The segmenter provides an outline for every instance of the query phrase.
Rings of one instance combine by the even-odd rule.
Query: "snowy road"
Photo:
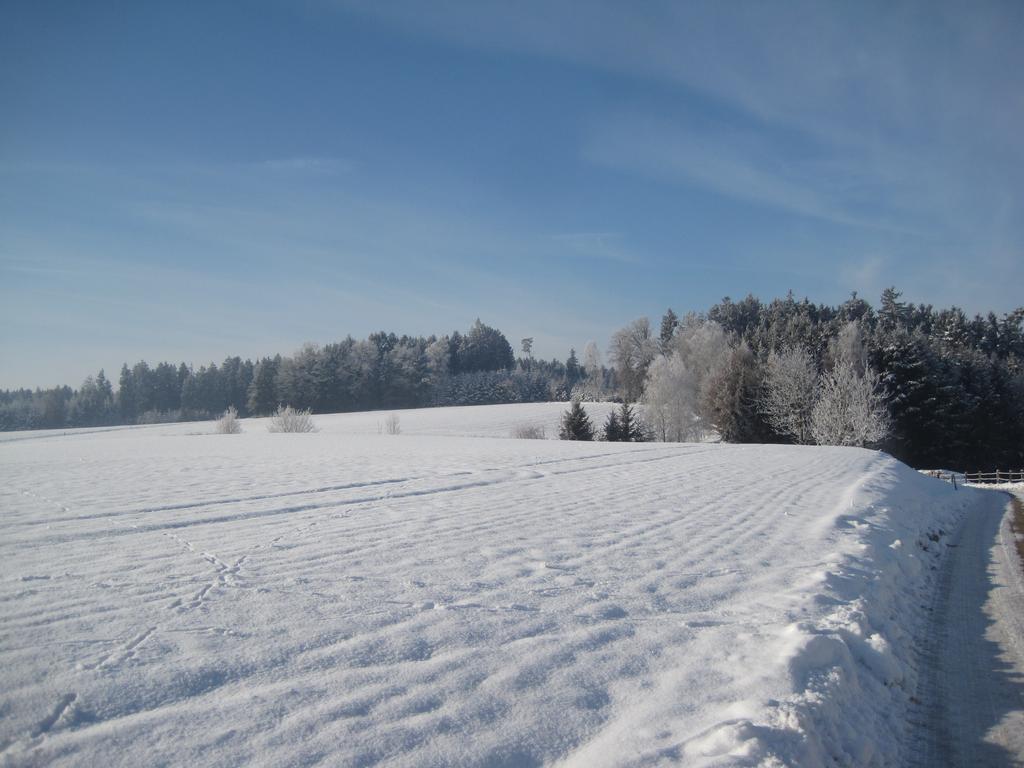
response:
[[[934,610],[933,643],[926,656],[930,674],[924,676],[922,690],[926,736],[920,765],[957,767],[1024,765],[1024,577],[1018,564],[1005,496],[992,490],[994,501],[966,517],[945,560]]]

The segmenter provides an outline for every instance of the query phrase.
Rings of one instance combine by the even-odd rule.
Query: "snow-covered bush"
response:
[[[232,404],[223,414],[216,424],[216,434],[238,434],[242,432],[241,424],[238,419],[238,414],[236,409]]]
[[[511,437],[518,439],[546,439],[546,432],[543,425],[531,424],[517,424],[512,428]]]
[[[392,412],[385,421],[384,426],[386,433],[390,435],[396,435],[401,433],[400,418],[398,414]]]
[[[310,409],[302,410],[297,410],[289,406],[279,407],[268,425],[268,431],[274,433],[304,433],[318,431],[311,418],[311,413]]]

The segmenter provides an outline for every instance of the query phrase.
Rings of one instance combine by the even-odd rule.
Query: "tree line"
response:
[[[384,332],[321,346],[306,345],[293,354],[251,360],[234,357],[199,367],[171,363],[123,365],[116,388],[102,370],[77,388],[0,391],[0,430],[59,428],[212,418],[233,406],[241,416],[270,415],[281,404],[318,413],[430,406],[521,402],[613,400],[640,404],[645,438],[694,441],[712,433],[729,442],[778,442],[876,446],[915,466],[979,470],[1024,466],[1024,307],[1005,314],[968,317],[961,309],[906,303],[894,287],[884,291],[877,309],[855,294],[837,307],[788,297],[765,302],[750,295],[738,302],[727,298],[703,312],[679,316],[670,308],[657,327],[643,317],[612,335],[606,367],[596,343],[588,343],[579,357],[573,349],[565,361],[533,359],[531,339],[523,339],[518,358],[503,333],[477,320],[467,332],[423,338]]]
[[[477,320],[467,332],[440,336],[416,337],[379,331],[360,341],[351,337],[322,346],[306,345],[290,356],[277,355],[254,360],[232,357],[195,368],[184,363],[176,365],[164,361],[152,367],[144,361],[122,366],[116,389],[104,371],[87,378],[76,391],[67,385],[50,389],[0,391],[0,430],[82,427],[208,419],[233,406],[240,416],[272,415],[280,404],[319,413],[447,405],[530,402],[565,399],[583,374],[574,352],[566,362],[535,360],[528,354],[533,340],[523,340],[527,354],[517,359],[505,334]],[[602,367],[598,377],[603,381],[611,375]]]
[[[929,305],[904,303],[895,287],[884,290],[878,310],[856,295],[837,307],[788,297],[765,303],[750,295],[738,303],[726,298],[703,313],[679,318],[670,308],[656,331],[645,317],[614,333],[608,353],[624,400],[644,402],[647,423],[656,439],[693,441],[712,431],[728,442],[779,442],[880,447],[916,467],[983,469],[1024,465],[1024,307],[997,317],[994,313],[970,318],[959,308],[937,309]]]

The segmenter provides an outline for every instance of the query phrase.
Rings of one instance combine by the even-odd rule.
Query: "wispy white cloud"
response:
[[[770,206],[779,210],[847,225],[906,231],[908,227],[892,224],[889,213],[877,210],[877,198],[871,198],[873,211],[865,204],[873,185],[870,179],[857,179],[858,174],[852,169],[838,182],[833,174],[822,173],[819,160],[800,157],[785,157],[767,142],[752,132],[710,130],[697,131],[662,121],[639,117],[608,119],[595,129],[584,145],[583,157],[590,162],[616,170],[640,174],[667,182],[686,183],[740,200]]]
[[[825,219],[897,229],[936,231],[939,238],[956,237],[968,247],[990,239],[998,226],[1018,251],[1024,240],[1019,190],[1024,183],[1024,94],[1018,73],[1024,70],[1024,4],[995,0],[966,7],[959,2],[831,3],[803,0],[785,3],[651,2],[642,5],[598,0],[581,5],[573,0],[485,0],[469,4],[451,0],[425,5],[412,0],[378,3],[367,0],[336,0],[337,6],[460,45],[569,62],[578,66],[619,73],[667,88],[658,101],[676,108],[697,96],[714,104],[720,124],[707,131],[650,131],[632,147],[625,136],[606,134],[587,137],[586,157],[623,170],[685,178],[726,194]],[[1011,198],[1013,225],[993,221],[990,212]],[[765,137],[760,149],[729,131],[736,128]],[[798,166],[788,164],[796,152],[805,154]]]

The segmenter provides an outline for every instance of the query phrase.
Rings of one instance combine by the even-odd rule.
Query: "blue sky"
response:
[[[125,360],[216,362],[231,354],[254,357],[383,329],[419,335],[467,328],[477,316],[517,340],[533,335],[536,355],[562,358],[639,316],[704,309],[722,297],[801,295],[834,304],[856,290],[871,300],[893,283],[911,300],[1001,312],[1023,303],[1024,267],[1024,3],[333,2],[60,3],[41,0],[0,5],[0,387],[76,384],[102,366],[114,375]]]

